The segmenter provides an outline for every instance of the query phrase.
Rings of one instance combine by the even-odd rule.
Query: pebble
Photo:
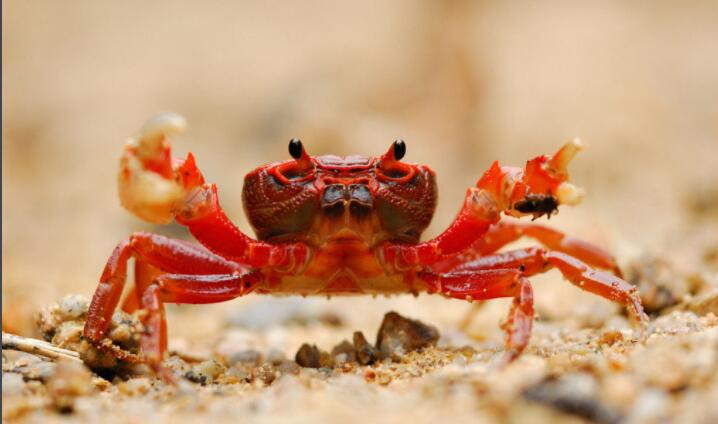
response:
[[[305,368],[319,368],[321,365],[320,361],[321,357],[320,351],[316,345],[311,345],[304,343],[297,352],[295,356],[295,360],[298,365]]]
[[[227,370],[226,368],[216,360],[211,359],[202,362],[192,367],[184,376],[191,381],[199,383],[203,385],[211,383]]]
[[[378,358],[378,353],[377,349],[368,342],[362,332],[356,331],[353,335],[353,340],[357,362],[362,365],[369,365],[375,362]]]
[[[89,369],[81,363],[67,359],[59,359],[54,374],[49,377],[47,383],[47,389],[54,407],[60,412],[66,413],[73,410],[75,401],[77,397],[89,395],[94,391],[93,376]]]
[[[134,378],[124,381],[117,385],[118,391],[123,394],[131,396],[135,396],[139,394],[144,394],[148,393],[151,388],[151,384],[149,379],[145,377],[141,377],[139,378]]]
[[[265,364],[261,366],[254,368],[252,372],[254,379],[262,381],[266,385],[270,385],[279,375],[279,374],[274,366],[270,364]]]
[[[89,307],[89,299],[83,296],[77,295],[68,295],[59,302],[59,311],[62,315],[62,317],[68,320],[81,318],[85,315]]]
[[[386,314],[378,332],[376,345],[382,358],[390,358],[395,361],[399,361],[406,353],[430,346],[435,346],[439,338],[439,332],[435,327],[425,324],[419,321],[406,318],[393,311]]]

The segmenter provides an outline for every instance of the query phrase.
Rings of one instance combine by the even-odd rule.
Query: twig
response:
[[[40,355],[54,359],[65,358],[81,362],[79,353],[71,350],[63,349],[41,340],[29,338],[2,332],[2,348],[7,349],[16,350],[32,354]]]

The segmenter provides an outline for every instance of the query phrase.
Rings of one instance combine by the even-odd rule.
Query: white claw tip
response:
[[[141,137],[148,139],[154,138],[162,135],[167,136],[184,132],[187,126],[185,118],[178,114],[169,112],[157,115],[147,121],[141,129]]]
[[[573,206],[579,204],[583,199],[584,195],[584,191],[580,188],[572,184],[567,182],[563,182],[557,187],[556,194],[559,204],[563,204]]]
[[[570,144],[578,151],[582,150],[585,146],[583,142],[580,138],[576,137],[577,138],[573,138],[569,143]]]

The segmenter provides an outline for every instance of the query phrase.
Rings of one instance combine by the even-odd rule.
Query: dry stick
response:
[[[41,340],[29,338],[2,332],[2,348],[7,349],[16,350],[32,354],[40,355],[54,359],[65,358],[81,362],[79,353],[71,350],[63,349]]]

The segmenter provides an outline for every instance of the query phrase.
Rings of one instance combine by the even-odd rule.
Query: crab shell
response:
[[[418,243],[421,235],[432,219],[437,203],[437,188],[434,172],[426,166],[406,163],[397,159],[398,141],[380,158],[356,156],[340,157],[332,155],[310,157],[303,149],[297,159],[261,166],[245,176],[242,197],[246,216],[260,240],[275,243],[300,241],[307,244],[312,251],[312,257],[305,270],[298,275],[267,278],[272,294],[291,293],[313,294],[406,292],[408,288],[393,278],[387,279],[384,265],[374,252],[376,246],[387,240],[401,241],[411,244]]]

